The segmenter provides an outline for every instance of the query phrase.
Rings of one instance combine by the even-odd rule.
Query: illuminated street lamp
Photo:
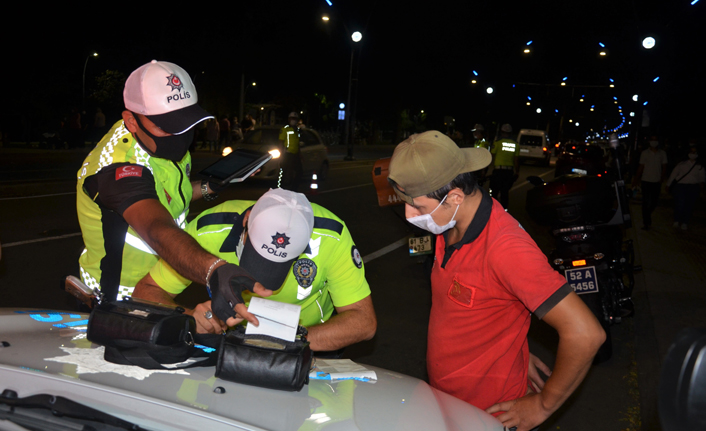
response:
[[[655,47],[656,42],[654,38],[650,36],[647,37],[642,40],[642,46],[646,49],[651,49]]]

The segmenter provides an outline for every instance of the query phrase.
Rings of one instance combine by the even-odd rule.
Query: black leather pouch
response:
[[[194,317],[184,314],[184,308],[163,305],[134,299],[127,297],[122,300],[105,302],[94,308],[90,314],[87,330],[88,341],[105,346],[104,360],[115,363],[138,366],[149,369],[163,369],[162,364],[171,364],[185,361],[195,354],[194,334],[197,332]]]
[[[240,326],[229,332],[222,340],[218,352],[215,376],[228,381],[267,388],[288,391],[300,391],[304,385],[308,383],[313,357],[312,352],[306,339],[306,328],[299,327],[297,339],[293,342],[263,335],[246,335],[244,327]]]

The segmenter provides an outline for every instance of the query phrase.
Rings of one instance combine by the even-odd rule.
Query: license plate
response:
[[[529,153],[529,150],[527,149],[520,149],[520,152],[523,153]]]
[[[581,169],[575,168],[571,170],[574,173],[581,175],[587,175],[587,171]]]
[[[598,285],[595,267],[580,267],[582,268],[569,269],[565,270],[565,277],[570,285],[577,294],[596,293],[598,292]]]
[[[433,253],[432,246],[432,239],[430,235],[425,236],[409,238],[409,255],[412,256],[428,255]]]

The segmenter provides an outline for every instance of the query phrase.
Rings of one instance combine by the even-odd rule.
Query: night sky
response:
[[[249,2],[205,3],[197,10],[165,4],[141,8],[135,3],[121,3],[102,13],[92,12],[97,7],[27,10],[5,17],[3,31],[5,87],[12,103],[3,105],[2,129],[14,131],[23,116],[38,128],[81,103],[82,73],[88,53],[95,49],[101,56],[86,63],[86,81],[89,94],[96,76],[108,69],[128,73],[152,59],[172,61],[186,69],[195,81],[202,106],[217,114],[237,114],[241,76],[259,84],[247,92],[247,103],[279,103],[283,109],[317,109],[312,94],[324,94],[329,101],[346,102],[351,54],[350,32],[360,30],[364,40],[355,47],[357,119],[374,120],[382,127],[393,129],[403,109],[428,113],[427,127],[440,128],[445,115],[455,118],[458,129],[467,130],[476,122],[511,122],[517,127],[543,127],[561,114],[585,118],[597,127],[615,127],[622,121],[613,102],[615,96],[625,112],[642,110],[646,99],[652,128],[663,134],[701,134],[701,100],[706,94],[701,63],[706,53],[705,1],[690,6],[690,1],[620,0],[517,2],[432,1],[424,2],[332,0],[332,8],[323,0],[283,1],[263,0]],[[649,52],[639,44],[648,33],[656,36],[658,45]],[[599,43],[605,43],[609,56],[599,58]],[[585,113],[589,102],[598,109],[592,117]],[[531,40],[532,55],[524,57],[522,50]],[[496,88],[492,97],[484,93],[489,84]],[[324,12],[332,18],[326,25],[320,18]],[[637,104],[629,98],[637,92],[642,98]],[[475,70],[479,84],[469,84]],[[580,96],[586,96],[586,104],[577,106]],[[557,86],[566,77],[568,87]],[[617,88],[608,89],[612,78]]]

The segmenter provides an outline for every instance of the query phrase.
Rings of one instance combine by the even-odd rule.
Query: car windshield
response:
[[[543,145],[543,141],[542,136],[522,135],[520,139],[519,145],[537,146],[541,146]]]

